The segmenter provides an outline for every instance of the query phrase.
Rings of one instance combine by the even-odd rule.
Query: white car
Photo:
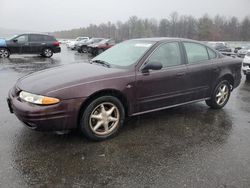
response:
[[[246,53],[245,57],[243,61],[242,68],[243,72],[246,76],[246,79],[249,80],[250,80],[250,50],[248,50],[247,55]]]
[[[250,46],[243,46],[242,49],[238,50],[237,55],[239,57],[244,58],[250,49]]]
[[[67,42],[67,47],[73,50],[75,49],[75,47],[76,43],[77,43],[84,40],[89,40],[89,37],[77,37],[76,39],[71,41],[68,43]]]

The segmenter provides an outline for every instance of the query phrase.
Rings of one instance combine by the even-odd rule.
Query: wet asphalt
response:
[[[14,55],[7,59],[0,59],[0,184],[0,188],[11,187],[144,187],[184,187],[239,188],[250,187],[250,83],[246,82],[244,75],[241,84],[232,94],[229,102],[223,110],[210,110],[203,102],[174,108],[127,119],[123,128],[118,136],[105,142],[90,142],[77,132],[73,132],[67,135],[60,136],[53,133],[45,133],[37,132],[27,129],[14,115],[9,113],[5,99],[9,89],[13,86],[17,79],[29,73],[69,63],[84,63],[90,58],[86,55],[74,52],[63,47],[61,54],[56,54],[50,59],[45,59],[35,55]]]

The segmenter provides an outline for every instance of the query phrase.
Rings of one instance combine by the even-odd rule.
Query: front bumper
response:
[[[31,129],[41,131],[57,131],[73,129],[77,128],[78,121],[78,117],[81,106],[85,99],[74,99],[64,100],[60,101],[60,103],[53,105],[44,106],[31,104],[31,103],[21,101],[19,97],[19,92],[15,92],[15,88],[10,91],[7,100],[10,111],[16,115],[18,119]]]

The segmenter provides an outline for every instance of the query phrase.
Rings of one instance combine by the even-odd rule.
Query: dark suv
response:
[[[0,39],[0,57],[5,58],[9,57],[11,53],[12,54],[39,54],[44,57],[50,58],[53,54],[53,53],[57,53],[61,52],[61,47],[60,49],[59,42],[53,36],[42,34],[20,34],[22,35],[15,36],[8,40]]]

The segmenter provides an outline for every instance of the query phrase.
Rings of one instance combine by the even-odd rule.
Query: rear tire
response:
[[[0,58],[9,58],[10,54],[9,50],[5,48],[0,48]]]
[[[250,74],[246,75],[246,80],[249,81],[250,81]]]
[[[212,108],[215,109],[220,109],[224,107],[227,103],[230,97],[231,92],[231,88],[229,82],[226,80],[222,80],[224,81],[219,82],[215,88],[211,96],[211,99],[207,100],[206,99],[206,104]]]
[[[81,52],[83,53],[87,53],[87,47],[83,46],[81,48]]]
[[[49,48],[45,48],[42,53],[43,57],[49,58],[53,56],[53,51]]]
[[[88,105],[84,111],[81,116],[81,119],[79,127],[82,133],[89,139],[96,141],[102,141],[107,139],[112,138],[117,135],[124,122],[125,114],[124,108],[120,100],[115,97],[111,96],[104,96],[98,98],[94,100]]]

